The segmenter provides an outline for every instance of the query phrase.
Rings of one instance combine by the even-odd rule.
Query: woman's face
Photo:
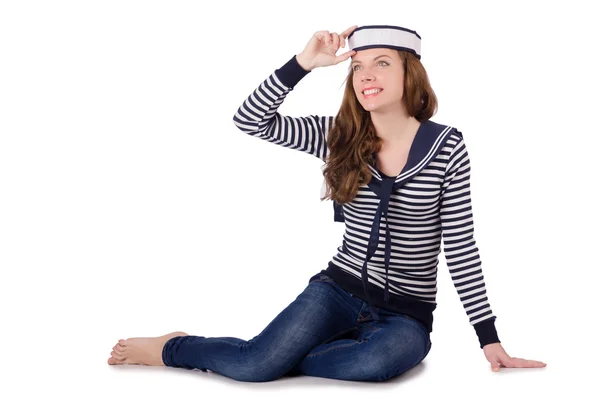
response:
[[[373,48],[359,51],[352,57],[351,66],[353,73],[353,85],[356,96],[365,110],[371,112],[376,112],[397,111],[402,105],[401,101],[404,89],[404,68],[401,60],[396,50],[381,48]],[[379,89],[379,93],[371,94],[363,92],[371,87]]]

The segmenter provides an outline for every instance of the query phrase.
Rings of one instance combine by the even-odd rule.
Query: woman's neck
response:
[[[392,113],[371,113],[371,119],[377,134],[385,143],[393,144],[412,140],[421,123],[416,118],[396,112]]]

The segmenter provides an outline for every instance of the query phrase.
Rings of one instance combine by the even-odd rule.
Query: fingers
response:
[[[339,50],[340,42],[340,38],[338,34],[336,33],[331,33],[328,31],[320,31],[323,43],[327,47],[331,45],[332,45],[335,51]]]
[[[327,30],[318,32],[319,33],[319,37],[323,43],[327,46],[331,43],[331,39],[329,31],[325,31]]]
[[[547,365],[545,363],[538,361],[534,360],[530,360],[519,358],[512,358],[511,361],[511,365],[517,368],[539,368],[544,367]]]
[[[540,361],[523,359],[524,358],[510,357],[505,357],[500,359],[500,365],[504,366],[508,368],[541,368],[546,366],[546,363]],[[491,366],[494,367],[494,365]]]
[[[356,51],[352,50],[351,50],[336,57],[335,62],[335,64],[337,64],[344,61],[356,53]]]
[[[358,27],[357,25],[354,25],[344,31],[341,35],[342,38],[345,39],[346,39],[348,35]]]
[[[345,47],[345,41],[348,36],[359,26],[353,25],[340,34],[336,33],[331,33],[327,30],[319,31],[317,33],[317,37],[323,42],[325,46],[333,45],[336,50],[340,47]]]
[[[321,42],[325,45],[328,45],[329,36],[329,32],[327,31],[317,31],[314,35],[314,36],[317,40]]]
[[[512,368],[541,368],[546,366],[546,363],[535,360],[529,360],[517,357],[510,357],[503,348],[499,344],[496,346],[492,346],[488,345],[484,346],[484,350],[486,357],[490,363],[492,371],[497,372],[499,371],[501,367]]]
[[[339,48],[340,44],[340,38],[338,34],[336,33],[331,33],[332,40],[334,49],[336,52]]]

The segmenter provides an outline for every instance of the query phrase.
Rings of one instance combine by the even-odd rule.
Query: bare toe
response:
[[[111,356],[107,361],[109,365],[121,365],[125,364],[125,361],[123,360],[118,360]]]

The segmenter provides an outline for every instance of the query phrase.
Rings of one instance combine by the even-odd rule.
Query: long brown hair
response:
[[[328,198],[342,204],[349,202],[355,197],[361,184],[368,184],[372,176],[367,164],[373,165],[374,154],[381,149],[383,142],[377,135],[369,112],[364,109],[356,97],[353,85],[353,69],[351,66],[346,81],[346,85],[340,109],[335,118],[327,138],[328,157],[323,172],[326,184],[326,195],[321,197],[321,201]],[[420,60],[411,53],[404,51],[397,50],[404,67],[404,92],[402,98],[402,102],[406,109],[408,115],[416,118],[419,122],[423,122],[431,118],[437,110],[437,98],[431,86],[426,72]]]

